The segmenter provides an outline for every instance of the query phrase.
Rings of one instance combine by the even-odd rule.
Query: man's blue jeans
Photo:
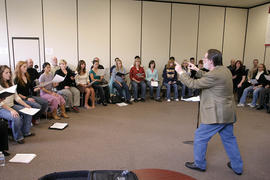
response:
[[[258,97],[259,93],[262,89],[262,87],[258,88],[257,87],[254,91],[253,87],[254,88],[253,86],[248,86],[250,87],[245,88],[240,100],[240,104],[245,104],[247,96],[249,92],[253,92],[253,96],[251,104],[254,106],[256,106],[256,104]]]
[[[242,173],[243,169],[243,163],[241,157],[236,139],[236,138],[233,133],[233,123],[229,123],[231,124],[201,124],[199,128],[195,131],[194,146],[194,157],[195,165],[200,168],[202,169],[206,169],[206,159],[205,159],[207,148],[208,142],[211,138],[213,136],[217,133],[220,135],[223,145],[230,160],[232,169],[236,172],[238,173]]]

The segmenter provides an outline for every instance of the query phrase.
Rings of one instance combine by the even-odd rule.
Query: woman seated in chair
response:
[[[257,72],[255,73],[250,81],[251,85],[249,87],[245,88],[240,100],[239,104],[236,106],[241,107],[245,106],[246,99],[249,92],[253,92],[253,95],[252,102],[247,105],[253,108],[256,107],[256,103],[258,98],[259,92],[266,86],[267,82],[264,75],[268,75],[267,74],[266,68],[264,64],[260,64],[259,63]]]
[[[32,93],[32,88],[34,92],[36,92],[40,89],[38,88],[32,87],[32,85],[30,81],[30,77],[27,71],[27,63],[24,61],[19,61],[16,66],[15,71],[15,75],[14,84],[17,84],[17,92],[18,94],[24,102],[33,108],[36,108],[41,110],[35,115],[33,117],[32,123],[35,124],[37,123],[36,119],[40,118],[41,114],[45,115],[47,111],[48,107],[48,101],[37,96],[33,96]]]
[[[9,121],[11,121],[12,125],[12,131],[14,139],[17,143],[22,144],[24,143],[24,137],[34,136],[33,135],[35,134],[30,132],[32,116],[20,112],[21,109],[27,108],[31,108],[31,106],[30,106],[24,102],[16,92],[16,93],[10,96],[6,97],[6,99],[0,103],[0,117]],[[9,67],[5,65],[1,66],[0,67],[0,90],[2,90],[10,87],[13,85],[12,82],[11,71]],[[14,100],[18,103],[19,104],[14,104]]]
[[[112,74],[113,83],[113,87],[117,89],[118,94],[121,98],[122,102],[124,102],[124,101],[129,104],[131,104],[130,100],[131,98],[129,91],[129,89],[126,83],[125,77],[126,73],[126,72],[122,64],[122,62],[119,58],[117,61],[116,59],[116,67],[113,69]],[[123,91],[125,92],[125,96],[124,97]]]
[[[58,91],[57,93],[61,95],[63,95],[64,99],[66,97],[65,102],[66,100],[66,105],[70,108],[75,112],[78,113],[79,111],[78,107],[80,106],[80,92],[75,86],[75,73],[74,73],[68,68],[67,67],[67,62],[63,59],[59,61],[59,63],[60,69],[55,72],[55,75],[59,75],[63,77],[65,77],[64,81],[60,82],[56,88]]]
[[[234,93],[237,93],[238,99],[237,97],[238,102],[239,102],[242,95],[242,92],[244,91],[239,90],[243,87],[242,86],[246,79],[246,74],[245,69],[241,61],[239,60],[238,59],[235,63],[235,67],[233,68],[231,72],[232,72],[233,83],[233,87]]]
[[[77,75],[75,76],[75,80],[77,87],[81,93],[85,93],[85,97],[84,106],[86,109],[95,108],[95,93],[93,87],[89,86],[90,82],[89,77],[89,75],[86,71],[86,64],[84,60],[80,60],[77,67]],[[88,104],[88,100],[91,99],[91,108]]]
[[[136,58],[135,59],[134,64],[132,68],[130,70],[130,78],[133,89],[133,92],[134,102],[138,102],[138,86],[142,87],[141,88],[141,101],[144,102],[145,102],[146,89],[145,78],[146,77],[144,69],[141,65],[141,61],[139,57],[138,57]]]
[[[171,100],[171,87],[173,87],[174,91],[174,99],[175,101],[179,101],[178,96],[178,91],[177,78],[177,74],[175,70],[175,66],[174,61],[170,60],[169,60],[166,66],[163,71],[163,75],[162,75],[164,79],[163,78],[163,83],[166,87],[166,94],[167,102],[170,102]]]
[[[97,90],[99,97],[100,95],[101,103],[105,106],[107,106],[107,103],[111,103],[110,99],[110,95],[109,88],[108,84],[104,78],[104,74],[100,75],[98,74],[100,70],[98,67],[99,67],[99,62],[98,60],[94,60],[93,63],[93,67],[90,71],[90,76],[91,82],[94,82],[93,85],[92,85],[95,90]]]
[[[156,88],[156,101],[161,102],[160,94],[160,90],[161,88],[159,84],[158,83],[158,72],[156,68],[155,69],[155,65],[156,65],[154,60],[151,60],[149,63],[149,67],[146,72],[146,78],[147,84],[150,90],[150,98],[154,100],[153,89]],[[153,86],[153,83],[156,83],[157,85],[158,86]]]
[[[182,98],[187,98],[191,97],[193,92],[192,92],[193,90],[189,88],[185,85],[181,83],[182,88],[182,92],[181,94]],[[191,75],[191,71],[188,67],[188,60],[184,60],[181,65],[184,71],[185,70],[189,75],[190,77]],[[186,96],[186,92],[187,90],[188,94]]]
[[[53,79],[54,78],[52,73],[51,72],[51,67],[49,63],[45,62],[43,65],[43,71],[44,71],[39,78],[39,82],[41,86],[43,84],[46,86],[41,87],[40,93],[40,97],[47,100],[48,101],[50,110],[49,114],[53,119],[58,120],[61,118],[57,115],[57,110],[59,106],[61,110],[61,117],[68,118],[68,117],[65,111],[65,101],[63,97],[59,94],[58,94],[53,91],[53,87],[58,85],[56,83],[52,83],[45,85],[47,83],[52,81]]]
[[[1,150],[4,155],[4,156],[8,156],[11,155],[7,152],[9,148],[8,145],[8,127],[7,122],[4,121],[0,119],[0,152]],[[0,99],[0,104],[1,102],[5,99]],[[0,118],[2,118],[1,116]]]

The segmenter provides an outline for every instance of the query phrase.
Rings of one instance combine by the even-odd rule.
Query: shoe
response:
[[[180,100],[178,98],[173,101],[179,102],[178,101]]]
[[[229,163],[228,161],[227,165],[234,173],[238,175],[242,175],[242,173],[235,172],[232,168],[231,165],[230,161]]]
[[[143,98],[142,97],[140,101],[142,102],[145,102],[145,99]]]
[[[259,106],[255,109],[260,110],[264,109],[264,107],[263,106]]]
[[[129,100],[127,100],[126,102],[127,104],[131,104],[133,103]]]
[[[134,99],[134,102],[137,103],[138,101],[138,99]]]
[[[5,155],[3,156],[9,156],[11,154],[5,151],[3,151],[1,152]]]
[[[162,102],[161,98],[158,98],[154,100],[158,101],[156,102]]]
[[[28,135],[24,135],[24,137],[28,137],[35,136],[35,133],[29,133]]]
[[[170,102],[172,100],[168,99],[167,98],[167,102]]]
[[[57,114],[57,109],[54,109],[52,113],[51,112],[51,117],[55,120],[60,120],[60,118]]]
[[[245,105],[240,103],[236,105],[238,106],[236,107],[244,107]]]
[[[107,103],[106,102],[102,102],[103,107],[104,106],[107,106]]]
[[[154,97],[150,97],[150,99],[154,100]]]
[[[257,107],[255,106],[250,103],[246,105],[251,106],[249,107],[253,108]]]
[[[23,139],[16,141],[18,144],[24,144],[25,143],[24,139]]]
[[[204,169],[202,169],[196,166],[194,162],[186,162],[185,165],[186,167],[191,169],[203,172],[206,170]]]
[[[72,109],[74,112],[79,113],[79,109],[77,107],[73,106]]]
[[[121,102],[125,102],[125,98],[123,96],[121,99]],[[109,103],[109,102],[108,101],[108,103]]]

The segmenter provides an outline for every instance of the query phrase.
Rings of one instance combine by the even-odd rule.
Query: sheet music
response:
[[[0,91],[0,95],[1,94],[5,92],[12,93],[12,94],[16,93],[17,85],[13,85],[15,86],[12,86],[8,88],[6,88]]]
[[[250,79],[250,83],[253,85],[257,84],[259,82],[255,79]]]
[[[64,81],[65,77],[61,76],[57,74],[56,74],[53,79],[52,82],[53,83],[59,83],[63,81]]]
[[[16,154],[13,158],[9,160],[9,162],[22,163],[30,163],[36,156],[36,154]]]
[[[20,110],[19,111],[25,114],[31,115],[32,116],[36,114],[36,113],[40,111],[40,109],[34,108],[24,108]]]
[[[67,123],[55,123],[51,126],[49,127],[52,129],[63,129],[69,124]]]
[[[158,81],[151,81],[151,86],[154,87],[158,87]]]
[[[123,102],[121,103],[117,103],[117,105],[121,107],[129,105]]]
[[[104,76],[105,74],[105,69],[98,69],[97,73],[95,74],[98,76]]]
[[[270,75],[264,75],[266,79],[266,80],[270,81]]]
[[[196,97],[186,98],[187,99],[181,98],[181,100],[189,102],[199,102],[200,100],[200,96],[194,96]]]

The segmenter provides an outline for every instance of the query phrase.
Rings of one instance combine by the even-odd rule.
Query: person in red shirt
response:
[[[135,59],[133,67],[130,70],[130,78],[133,89],[133,92],[134,102],[138,102],[138,86],[142,87],[141,88],[141,101],[144,102],[145,102],[146,87],[145,80],[145,72],[143,67],[141,67],[141,60],[139,56],[136,56]]]

